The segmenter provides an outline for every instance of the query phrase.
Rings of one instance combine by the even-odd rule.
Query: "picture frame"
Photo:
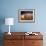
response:
[[[19,9],[18,12],[18,21],[24,23],[34,23],[35,21],[35,9]]]

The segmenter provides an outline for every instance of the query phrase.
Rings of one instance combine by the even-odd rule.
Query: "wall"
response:
[[[4,18],[9,17],[13,17],[15,20],[14,26],[11,27],[11,31],[14,31],[12,32],[17,31],[23,31],[21,32],[26,31],[36,31],[45,32],[46,30],[46,20],[45,22],[46,18],[46,1],[44,0],[45,1],[39,0],[18,0],[20,1],[16,0],[1,0],[1,10],[0,19],[2,16],[2,18],[6,17]],[[18,10],[20,9],[35,9],[35,23],[19,23],[18,20]],[[2,32],[8,31],[8,28],[4,23],[1,27]]]

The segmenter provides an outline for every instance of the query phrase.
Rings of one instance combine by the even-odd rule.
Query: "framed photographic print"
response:
[[[18,21],[21,22],[26,23],[24,22],[29,23],[29,22],[34,23],[35,21],[35,9],[19,9],[18,12]]]

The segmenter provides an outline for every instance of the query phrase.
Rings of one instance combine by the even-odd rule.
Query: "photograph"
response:
[[[34,22],[35,20],[35,15],[34,17],[35,13],[35,9],[20,9],[18,13],[20,14],[18,14],[19,18],[19,22]]]

